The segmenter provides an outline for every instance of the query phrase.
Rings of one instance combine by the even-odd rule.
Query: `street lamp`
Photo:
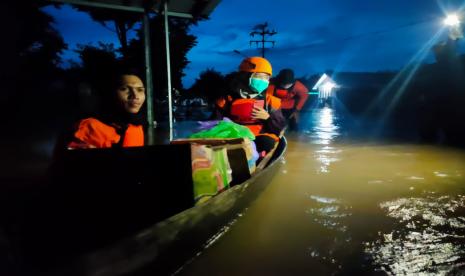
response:
[[[444,23],[445,25],[453,27],[456,26],[460,25],[460,21],[459,17],[455,14],[450,14],[445,18]]]
[[[445,17],[444,24],[449,27],[449,38],[454,41],[455,41],[463,37],[460,18],[457,14],[451,14],[446,17],[446,19]]]

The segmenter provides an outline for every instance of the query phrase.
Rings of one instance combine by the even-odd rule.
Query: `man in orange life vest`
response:
[[[239,124],[245,125],[253,132],[256,137],[255,141],[258,152],[262,154],[270,151],[279,139],[279,136],[285,125],[285,121],[280,109],[281,104],[279,99],[271,95],[266,95],[265,91],[268,85],[272,72],[271,64],[265,59],[261,57],[250,57],[244,59],[239,66],[239,70],[229,83],[227,89],[226,96],[216,101],[216,109],[213,117],[217,119],[227,117]]]
[[[299,81],[294,79],[294,73],[292,69],[282,69],[277,76],[278,77],[272,79],[266,93],[277,97],[281,99],[282,105],[282,112],[284,116],[288,122],[290,129],[298,130],[299,114],[306,101],[308,98],[308,89]]]
[[[80,120],[77,124],[71,139],[66,145],[67,149],[91,148],[129,147],[140,146],[144,146],[144,140],[143,117],[140,111],[145,101],[145,88],[141,79],[136,75],[130,72],[115,74],[114,85],[108,88],[107,102],[104,102],[104,112],[93,117]]]

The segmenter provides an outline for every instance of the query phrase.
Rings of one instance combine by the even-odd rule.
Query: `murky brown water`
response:
[[[284,163],[267,189],[231,227],[225,234],[180,271],[180,275],[276,275],[389,274],[393,275],[404,274],[465,275],[465,151],[445,147],[408,144],[397,144],[336,142],[341,132],[330,109],[322,109],[313,115],[313,125],[302,134],[288,136],[289,144]]]

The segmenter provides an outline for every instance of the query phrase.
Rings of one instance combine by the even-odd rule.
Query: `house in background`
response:
[[[358,112],[373,100],[389,83],[395,76],[396,72],[335,72],[333,73],[325,73],[321,75],[315,75],[307,77],[303,81],[307,87],[311,88],[310,97],[311,106],[306,108],[324,107],[322,106],[333,105],[335,99],[343,104],[349,109]]]
[[[315,84],[312,88],[309,94],[313,94],[318,95],[318,103],[321,107],[321,105],[330,104],[334,92],[339,86],[334,80],[325,73],[324,73]]]

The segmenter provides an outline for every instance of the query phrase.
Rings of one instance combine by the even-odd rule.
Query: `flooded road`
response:
[[[441,146],[375,142],[368,142],[350,138],[350,131],[341,127],[334,111],[328,108],[316,110],[307,116],[308,123],[299,134],[288,134],[289,145],[283,164],[270,185],[230,228],[224,235],[180,271],[179,275],[353,275],[444,274],[465,275],[465,151]]]

